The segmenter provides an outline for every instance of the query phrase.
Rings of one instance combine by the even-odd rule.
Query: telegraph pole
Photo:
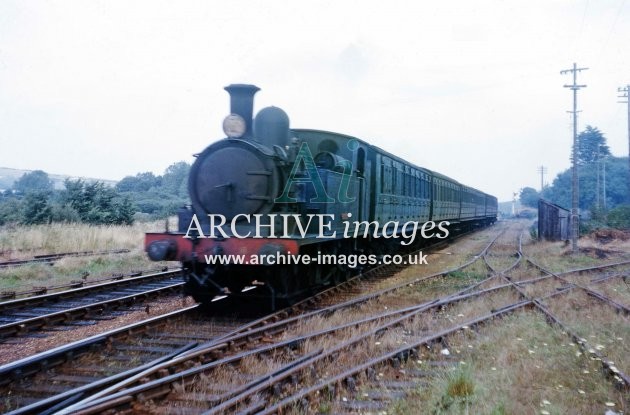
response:
[[[629,163],[628,168],[628,178],[627,182],[628,186],[627,203],[630,203],[630,100],[629,96],[630,90],[630,84],[623,87],[618,88],[618,92],[622,93],[622,95],[619,95],[618,98],[625,98],[625,101],[617,101],[620,103],[627,103],[628,119],[628,143],[629,147],[628,154],[629,159],[628,162]]]
[[[544,186],[544,174],[548,173],[547,172],[547,168],[546,167],[541,165],[542,166],[538,167],[538,172],[540,173],[541,177],[540,191],[542,195],[542,193]]]
[[[604,215],[606,215],[606,210],[607,206],[606,205],[606,198],[607,194],[606,189],[606,156],[604,156],[602,162],[603,160],[603,166],[602,164],[603,170],[603,207]]]
[[[578,68],[575,62],[572,69],[563,70],[559,73],[564,74],[572,73],[573,77],[573,84],[569,85],[564,85],[565,88],[570,88],[573,92],[573,110],[568,112],[573,113],[573,136],[572,159],[572,205],[571,214],[572,236],[572,250],[573,254],[578,254],[578,245],[577,243],[579,232],[578,194],[579,196],[578,181],[577,152],[577,91],[581,88],[586,87],[586,85],[577,85],[577,73],[589,69],[587,68]]]
[[[596,162],[596,205],[598,209],[601,207],[600,202],[600,174],[601,166],[600,153],[600,149],[601,145],[597,145]]]

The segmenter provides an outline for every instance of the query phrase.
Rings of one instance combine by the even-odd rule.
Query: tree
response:
[[[608,225],[617,228],[630,229],[630,205],[621,205],[610,211],[608,215]]]
[[[179,196],[187,196],[187,187],[188,177],[191,166],[187,162],[180,161],[171,165],[166,169],[162,178],[162,186],[167,193]]]
[[[530,207],[537,208],[538,204],[538,199],[540,198],[540,194],[534,189],[530,187],[526,187],[521,190],[520,194],[519,199],[522,205]]]
[[[77,211],[69,205],[56,202],[51,202],[51,221],[57,223],[72,223],[81,222],[81,218]]]
[[[87,183],[79,179],[75,181],[69,180],[65,180],[66,190],[64,202],[72,208],[80,217],[81,221],[93,224],[132,224],[134,209],[132,204],[128,197],[123,198],[112,188],[107,186],[102,182]]]
[[[87,213],[90,209],[91,202],[84,193],[85,182],[80,179],[75,180],[65,179],[64,184],[66,189],[64,197],[64,202],[72,207],[78,214],[82,221],[87,217]]]
[[[181,161],[172,164],[165,170],[163,176],[155,176],[151,173],[141,173],[134,176],[127,176],[116,185],[116,189],[125,196],[129,198],[131,203],[139,212],[148,214],[155,218],[161,218],[174,214],[178,207],[190,203],[188,196],[188,178],[191,166],[185,162]]]
[[[606,144],[606,139],[602,133],[596,128],[590,126],[587,126],[585,131],[581,132],[577,137],[577,161],[580,166],[597,162],[602,158],[611,155],[609,147]]]
[[[135,209],[129,197],[126,196],[121,199],[117,200],[114,205],[116,213],[115,218],[115,223],[129,225],[133,224],[134,218]]]
[[[589,209],[597,205],[598,197],[597,188],[597,181],[598,169],[600,178],[599,195],[600,206],[605,206],[609,209],[623,203],[627,194],[627,174],[628,158],[613,157],[601,158],[600,163],[592,163],[579,167],[579,209]],[[567,208],[571,206],[571,188],[572,174],[570,168],[557,175],[551,186],[546,187],[542,193],[543,197],[563,207]],[[604,174],[605,176],[605,188],[604,185]]]
[[[26,225],[47,223],[50,221],[52,212],[50,205],[48,203],[48,193],[44,191],[31,191],[25,196],[23,203],[23,216],[21,222]]]
[[[31,192],[51,192],[53,189],[53,183],[49,178],[48,174],[41,170],[36,170],[23,175],[13,184],[13,189],[24,194]]]
[[[606,196],[605,205],[608,208],[612,208],[623,203],[630,195],[628,195],[627,177],[628,171],[628,157],[614,157],[610,158],[602,159],[602,173],[600,179],[600,185],[603,190],[603,173],[605,169],[606,187],[605,192]]]
[[[154,187],[159,187],[161,184],[161,177],[157,176],[150,172],[145,172],[143,173],[139,173],[134,176],[128,176],[124,177],[121,181],[116,184],[116,190],[120,192],[145,192],[149,190]]]
[[[16,223],[20,222],[23,218],[22,211],[22,205],[21,201],[16,198],[5,198],[0,205],[0,225],[3,225],[7,223]]]

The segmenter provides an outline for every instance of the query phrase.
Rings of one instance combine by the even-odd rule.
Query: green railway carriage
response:
[[[455,225],[472,228],[476,226],[486,225],[496,220],[496,198],[473,188],[462,184],[446,176],[412,164],[363,140],[348,135],[318,130],[293,129],[292,134],[298,139],[307,143],[321,175],[332,190],[329,194],[336,195],[345,172],[341,169],[334,171],[342,159],[349,161],[352,168],[352,183],[348,193],[357,200],[352,202],[328,204],[308,204],[309,212],[313,212],[339,215],[344,212],[352,212],[352,217],[362,221],[376,221],[383,225],[389,221],[409,222],[448,221]],[[311,192],[307,198],[311,198],[315,195]]]
[[[223,127],[226,137],[211,144],[199,154],[191,169],[188,184],[192,205],[179,211],[179,231],[146,234],[145,248],[152,260],[176,260],[181,262],[186,282],[186,291],[201,303],[211,301],[215,296],[239,293],[252,284],[265,287],[274,305],[277,298],[288,300],[322,286],[340,282],[359,269],[341,264],[273,264],[267,259],[299,254],[308,257],[351,255],[367,253],[377,259],[407,249],[426,247],[428,236],[415,237],[416,230],[430,224],[444,231],[443,237],[495,223],[497,211],[497,198],[460,183],[446,176],[416,165],[360,139],[347,135],[313,129],[291,129],[287,113],[276,107],[263,108],[253,119],[253,96],[259,89],[252,85],[237,84],[226,87],[231,99],[231,114],[226,117]],[[260,262],[247,259],[243,262],[226,264],[207,261],[217,258],[239,255],[268,258]],[[414,230],[413,239],[404,233],[409,223]],[[355,225],[354,232],[347,232],[351,223]]]

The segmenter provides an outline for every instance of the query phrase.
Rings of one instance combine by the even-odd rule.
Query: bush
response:
[[[190,204],[187,193],[187,180],[191,165],[185,162],[178,162],[168,167],[163,176],[156,176],[149,172],[126,177],[113,188],[102,182],[88,182],[81,179],[75,180],[68,179],[64,180],[65,190],[59,191],[54,189],[51,181],[46,173],[40,170],[25,174],[15,183],[14,190],[0,191],[0,225],[11,223],[34,224],[54,222],[101,224],[119,224],[132,225],[136,216],[145,220],[150,219],[165,218],[174,214],[180,206]]]
[[[34,224],[41,224],[50,222],[52,210],[48,202],[48,193],[45,191],[33,191],[28,193],[24,199],[21,222],[23,224],[29,225]]]
[[[150,214],[142,212],[135,212],[133,216],[133,220],[136,222],[149,222],[153,220],[153,218]]]
[[[0,226],[9,223],[17,223],[21,221],[22,215],[22,204],[20,200],[16,198],[12,197],[4,200],[0,204]]]
[[[112,188],[108,187],[101,182],[87,183],[79,179],[75,181],[69,180],[65,181],[66,190],[63,200],[68,205],[79,215],[81,221],[92,224],[122,224],[131,225],[133,222],[133,214],[135,210],[128,196],[122,197]]]
[[[602,223],[597,221],[591,220],[581,220],[579,224],[579,236],[582,236],[590,234],[590,233],[602,228],[607,227]]]
[[[135,194],[131,193],[124,193],[133,199],[138,212],[149,214],[152,218],[157,219],[164,218],[175,214],[178,208],[188,203],[187,199],[164,192],[160,192],[153,190],[149,192]]]
[[[79,214],[75,209],[68,205],[57,203],[53,203],[51,207],[51,216],[52,222],[77,223],[81,221],[81,218]]]
[[[609,226],[614,228],[623,229],[630,229],[630,205],[621,205],[609,211],[607,217]]]

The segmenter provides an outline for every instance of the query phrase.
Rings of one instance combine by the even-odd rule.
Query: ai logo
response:
[[[322,180],[317,169],[314,159],[307,143],[302,143],[282,193],[279,197],[274,200],[277,203],[298,203],[297,197],[288,196],[294,184],[298,187],[303,187],[310,183],[313,185],[316,196],[311,198],[309,202],[314,203],[350,203],[355,201],[357,197],[350,197],[347,195],[352,175],[352,163],[347,160],[340,161],[335,167],[340,167],[342,170],[342,177],[337,196],[337,201],[328,195]],[[354,139],[347,144],[350,149],[354,150],[358,147],[358,143]]]

